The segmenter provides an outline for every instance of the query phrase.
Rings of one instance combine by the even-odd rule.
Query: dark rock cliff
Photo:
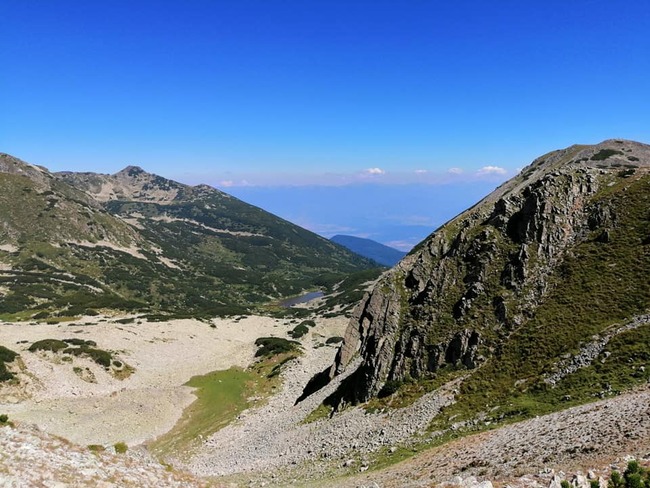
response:
[[[330,378],[342,372],[356,358],[360,359],[359,367],[340,385],[337,395],[338,404],[363,402],[378,394],[387,381],[397,382],[425,377],[448,365],[470,369],[476,368],[506,344],[509,336],[530,318],[554,284],[548,279],[575,245],[588,239],[607,241],[609,233],[616,224],[617,211],[596,198],[624,178],[647,178],[650,167],[650,146],[628,141],[610,140],[594,146],[574,146],[542,156],[480,202],[437,230],[383,277],[357,307],[347,329],[344,341],[331,368],[324,374]]]

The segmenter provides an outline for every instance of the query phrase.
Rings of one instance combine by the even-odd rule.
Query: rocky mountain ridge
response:
[[[476,205],[435,231],[382,279],[356,309],[335,362],[326,373],[330,378],[341,372],[358,355],[362,362],[330,401],[334,405],[363,402],[416,380],[438,379],[462,369],[472,373],[461,389],[461,399],[466,398],[464,416],[485,415],[485,407],[495,409],[492,416],[529,415],[529,407],[519,408],[518,403],[527,404],[531,397],[550,409],[557,408],[555,396],[564,388],[544,389],[542,376],[555,370],[567,354],[578,354],[580,345],[650,309],[650,292],[646,273],[650,271],[650,146],[630,141],[609,140],[595,146],[574,146],[540,157]],[[579,375],[592,374],[597,378],[590,393],[583,378],[584,397],[613,388],[604,373],[592,366],[564,378],[565,390]],[[628,359],[643,371],[634,373],[640,381],[648,375],[642,367],[649,358],[637,355]],[[647,324],[622,337],[627,342],[635,333],[638,340],[648,344]],[[597,364],[608,367],[607,358],[599,354]],[[626,350],[619,343],[616,354],[625,356]],[[564,317],[572,317],[573,327],[569,325]],[[617,376],[618,388],[626,382]]]

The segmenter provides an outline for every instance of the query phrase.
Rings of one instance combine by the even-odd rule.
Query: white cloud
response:
[[[408,252],[418,243],[412,240],[395,240],[383,243],[388,246],[398,250]]]
[[[386,173],[383,169],[375,167],[376,168],[369,168],[364,171],[365,174],[370,175],[383,175]]]
[[[507,174],[507,170],[501,167],[488,165],[480,169],[476,172],[477,176],[503,175]]]
[[[219,181],[217,185],[221,187],[225,187],[226,188],[235,186],[235,182],[232,180],[221,180],[223,181]]]
[[[462,168],[454,167],[447,169],[447,173],[451,174],[456,175],[462,174],[464,172]]]
[[[414,171],[416,175],[417,174],[424,174],[428,173],[428,170],[424,169],[418,169]]]

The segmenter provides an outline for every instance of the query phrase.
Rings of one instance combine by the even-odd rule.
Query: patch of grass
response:
[[[302,423],[305,424],[309,423],[314,422],[321,419],[329,418],[333,411],[332,407],[322,403],[308,415],[303,419]]]
[[[193,377],[186,385],[196,388],[195,393],[198,399],[185,409],[181,419],[171,431],[155,440],[149,447],[154,451],[163,456],[171,454],[182,455],[188,454],[199,445],[201,440],[229,424],[244,410],[259,402],[263,402],[280,384],[279,373],[283,365],[296,358],[296,345],[292,341],[280,340],[290,343],[291,349],[262,356],[258,361],[246,370],[237,367]]]
[[[92,452],[96,452],[95,453],[99,452],[103,452],[105,451],[105,447],[103,445],[95,444],[91,444],[86,447]]]
[[[207,436],[227,425],[242,411],[249,406],[248,398],[251,391],[255,390],[257,384],[260,380],[258,374],[234,367],[227,370],[213,372],[206,375],[192,377],[186,385],[196,388],[197,400],[186,408],[180,421],[170,432],[159,438],[150,445],[153,450],[164,455],[183,452],[194,445],[201,436]]]

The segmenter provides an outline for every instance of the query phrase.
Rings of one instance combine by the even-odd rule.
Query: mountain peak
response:
[[[135,165],[129,165],[114,175],[115,176],[127,176],[134,177],[143,174],[147,174],[147,173],[144,169],[139,166]]]

